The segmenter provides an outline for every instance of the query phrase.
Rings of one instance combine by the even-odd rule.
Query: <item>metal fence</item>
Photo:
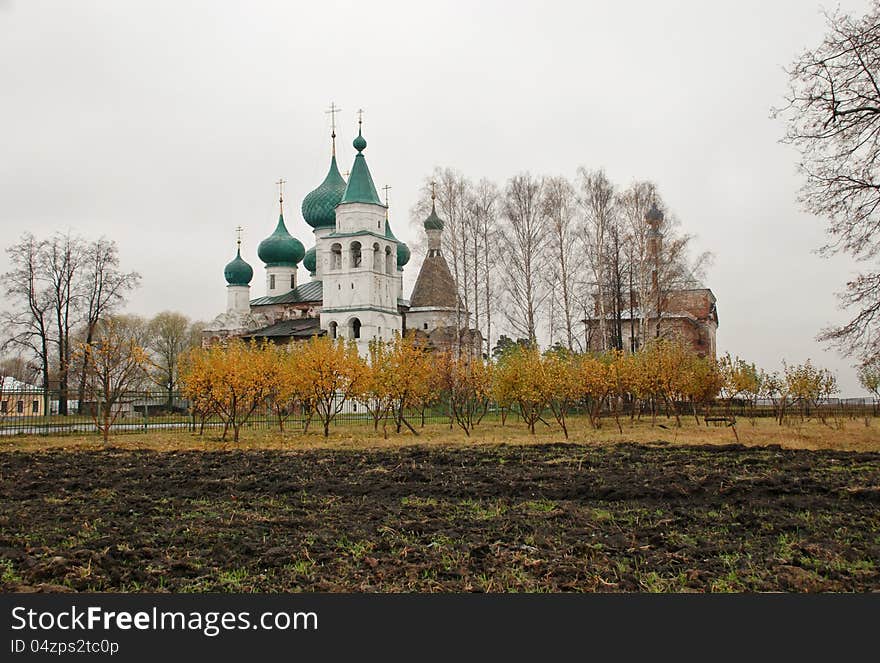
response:
[[[67,400],[67,414],[60,414],[58,393],[40,394],[29,392],[20,396],[7,393],[2,395],[7,404],[0,413],[0,437],[14,435],[53,435],[93,433],[99,431],[93,416],[101,408],[98,403]],[[121,399],[114,412],[116,419],[111,428],[112,433],[141,432],[152,430],[169,430],[191,431],[222,428],[224,424],[216,415],[202,417],[192,411],[190,402],[177,393],[148,391],[130,393]],[[803,407],[799,404],[790,404],[786,411],[788,416],[856,418],[880,416],[880,406],[876,400],[867,398],[830,399],[818,405]],[[677,403],[675,407],[680,415],[754,417],[777,417],[778,410],[774,402],[759,400],[754,402],[735,400],[730,404],[718,401],[708,405],[695,406],[688,402]],[[303,412],[297,409],[277,413],[271,408],[265,407],[253,412],[244,428],[268,430],[303,430],[307,420]],[[368,407],[362,402],[348,400],[333,421],[333,426],[372,426],[374,421]],[[403,415],[414,428],[427,424],[451,424],[450,412],[444,403],[423,410],[407,409]],[[616,409],[620,416],[651,416],[652,412],[660,416],[668,416],[671,410],[664,404],[619,402]],[[501,408],[490,403],[484,420],[493,421],[501,418]],[[571,410],[571,415],[584,414],[592,410],[592,403],[583,403]],[[606,415],[612,413],[608,403],[604,403],[600,411]],[[507,412],[513,421],[519,417],[515,407]],[[315,417],[310,424],[316,430],[320,428],[320,423]],[[39,407],[34,405],[35,399],[40,399]],[[389,427],[396,426],[389,420]]]
[[[55,391],[48,394],[29,392],[21,395],[5,393],[2,398],[8,403],[0,414],[0,437],[14,435],[54,435],[92,433],[99,431],[94,417],[101,412],[101,404],[94,402],[80,402],[74,399],[67,400],[67,414],[59,414],[60,404],[59,396]],[[176,393],[146,391],[127,393],[113,409],[115,420],[111,427],[112,433],[143,432],[150,430],[196,430],[223,427],[223,422],[216,414],[204,417],[193,411],[189,400]],[[305,414],[297,408],[279,413],[269,407],[260,407],[248,419],[244,427],[251,429],[278,430],[303,430],[307,421]],[[333,422],[333,426],[356,425],[373,425],[373,417],[364,403],[350,400],[345,402]],[[449,415],[445,407],[434,407],[423,410],[406,409],[405,417],[413,426],[449,422]],[[321,426],[314,417],[310,426]]]

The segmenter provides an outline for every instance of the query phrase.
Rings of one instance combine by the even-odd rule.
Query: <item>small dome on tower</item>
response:
[[[305,250],[301,242],[295,238],[287,231],[282,214],[281,213],[274,233],[261,242],[258,248],[258,256],[268,266],[278,266],[282,265],[295,267],[303,258]]]
[[[432,208],[431,213],[424,222],[424,226],[425,230],[443,230],[444,226],[444,222],[437,214],[432,200]]]
[[[650,223],[659,223],[663,221],[664,217],[663,212],[657,207],[656,203],[652,203],[652,204],[645,217],[646,221]]]
[[[253,277],[253,269],[248,263],[241,258],[239,246],[236,257],[224,267],[224,276],[229,286],[248,286]]]
[[[315,189],[305,196],[302,203],[302,215],[307,224],[314,228],[335,228],[335,208],[341,200],[346,190],[346,182],[339,172],[335,156],[333,155],[329,171],[323,182]]]
[[[358,152],[362,152],[367,146],[367,142],[359,129],[359,134],[353,141],[353,146]]]
[[[316,245],[307,250],[304,256],[302,263],[304,268],[307,269],[311,276],[316,273]]]

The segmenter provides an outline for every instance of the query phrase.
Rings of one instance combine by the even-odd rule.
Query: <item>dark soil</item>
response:
[[[880,591],[880,453],[786,451],[778,448],[544,445],[351,451],[163,452],[140,451],[0,453],[0,588],[6,591],[541,591]]]

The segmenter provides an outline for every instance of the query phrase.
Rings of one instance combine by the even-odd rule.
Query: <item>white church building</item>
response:
[[[442,249],[443,222],[434,209],[424,223],[429,248],[410,299],[403,297],[403,271],[411,256],[408,246],[393,235],[388,219],[388,208],[380,200],[363,152],[367,145],[360,123],[353,145],[357,152],[347,182],[339,172],[335,152],[335,130],[331,135],[333,144],[329,170],[323,182],[302,200],[302,217],[313,230],[315,244],[308,250],[286,229],[281,198],[279,219],[273,233],[259,244],[258,255],[265,266],[265,295],[252,298],[253,268],[241,258],[240,245],[235,258],[226,265],[227,310],[212,321],[203,331],[203,343],[209,344],[231,337],[264,339],[281,344],[318,335],[355,340],[360,353],[366,357],[371,339],[389,339],[412,330],[435,348],[464,340],[465,346],[480,348],[479,332],[470,328],[468,312],[464,311]],[[300,262],[310,274],[310,280],[297,284],[297,270]]]

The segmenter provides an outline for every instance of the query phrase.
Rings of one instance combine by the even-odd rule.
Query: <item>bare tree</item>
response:
[[[180,361],[183,353],[191,347],[190,320],[184,315],[176,312],[166,311],[158,314],[151,319],[148,324],[148,338],[146,347],[152,356],[152,362],[154,367],[153,376],[154,381],[166,391],[166,407],[170,410],[174,403],[174,392],[178,389]]]
[[[8,356],[0,360],[0,375],[10,377],[22,383],[33,385],[38,380],[41,373],[40,367],[31,361],[29,361],[20,353],[13,356]]]
[[[54,338],[58,375],[59,407],[58,413],[65,416],[68,412],[69,384],[72,351],[71,335],[76,322],[79,293],[77,280],[84,253],[83,241],[69,233],[58,233],[45,242],[41,254],[41,268],[48,282],[51,304],[54,316]]]
[[[141,276],[135,272],[120,272],[118,248],[115,242],[102,237],[85,245],[82,258],[82,272],[79,277],[80,304],[84,337],[84,341],[87,345],[92,343],[98,323],[115,310],[124,301],[126,294],[138,286]],[[82,362],[78,394],[81,414],[86,382],[86,365]]]
[[[844,252],[863,262],[872,261],[875,266],[848,283],[840,297],[843,307],[856,309],[857,315],[846,325],[824,330],[818,338],[830,342],[847,355],[860,355],[866,362],[880,356],[880,336],[877,323],[880,312],[880,272],[876,268],[876,259],[880,250],[880,105],[880,2],[875,0],[866,15],[859,17],[839,12],[825,13],[829,30],[819,47],[803,51],[789,69],[789,90],[784,108],[774,109],[774,115],[787,121],[784,141],[798,148],[801,156],[799,168],[805,179],[799,199],[808,212],[828,219],[829,243],[820,250],[826,255]]]
[[[470,199],[470,214],[474,237],[474,324],[481,332],[485,346],[485,357],[491,356],[493,326],[492,317],[498,298],[498,282],[495,276],[497,268],[497,244],[499,193],[495,184],[483,178],[474,186]]]
[[[547,262],[546,254],[549,237],[547,222],[541,208],[544,191],[544,180],[525,173],[513,176],[508,182],[503,195],[502,212],[505,223],[499,237],[502,252],[501,263],[507,300],[506,314],[507,320],[516,335],[527,338],[532,345],[536,345],[539,313],[547,294],[542,274]]]
[[[596,311],[598,317],[599,349],[604,351],[609,348],[608,312],[610,307],[608,276],[608,255],[609,229],[617,223],[618,210],[615,189],[603,170],[589,171],[582,167],[578,171],[580,188],[579,199],[582,212],[581,243],[590,271]]]
[[[9,331],[9,339],[4,346],[14,346],[25,351],[31,351],[38,358],[42,375],[42,386],[45,394],[49,391],[50,361],[50,349],[52,326],[52,298],[41,268],[43,243],[35,238],[31,233],[25,233],[17,244],[6,249],[12,269],[3,276],[6,287],[6,292],[15,307],[12,311],[4,314],[4,322]]]
[[[545,180],[543,212],[547,219],[549,236],[548,249],[548,259],[550,267],[547,271],[549,279],[551,311],[558,313],[565,345],[569,350],[575,350],[575,346],[580,344],[577,339],[576,328],[578,304],[576,293],[578,286],[582,279],[582,262],[577,251],[577,200],[574,188],[565,178],[555,177]],[[555,324],[554,316],[551,312],[550,322],[552,328]]]

